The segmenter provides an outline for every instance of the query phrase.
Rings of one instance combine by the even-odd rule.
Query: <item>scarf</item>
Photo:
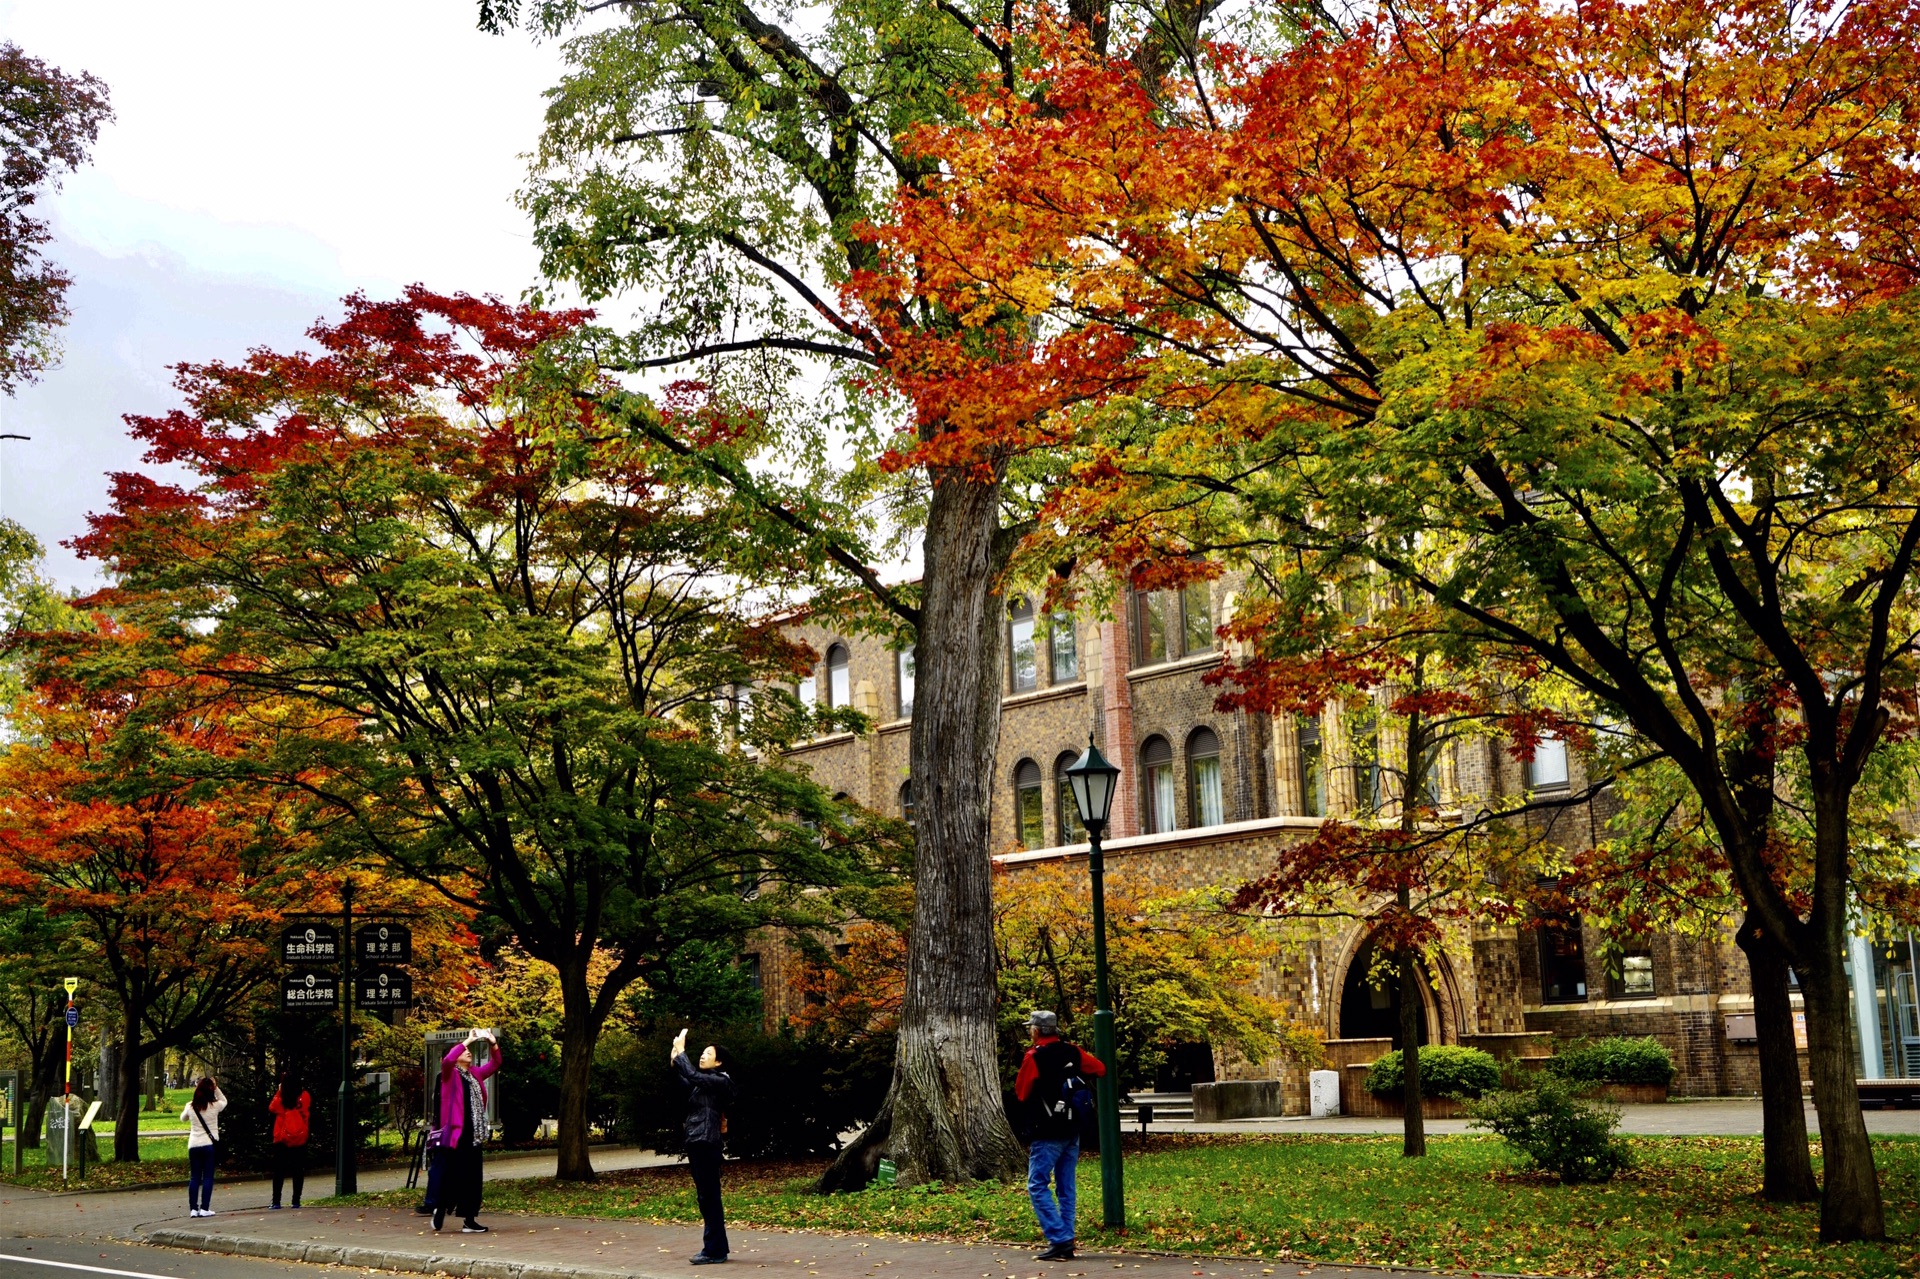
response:
[[[488,1135],[488,1125],[486,1119],[486,1099],[481,1085],[465,1068],[458,1070],[467,1107],[466,1131],[471,1134],[471,1144],[477,1146],[484,1143]]]

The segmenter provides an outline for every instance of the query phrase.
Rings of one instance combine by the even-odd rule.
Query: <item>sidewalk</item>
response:
[[[161,1246],[281,1260],[485,1279],[693,1279],[714,1274],[689,1267],[688,1258],[699,1249],[699,1226],[493,1214],[486,1235],[462,1235],[454,1228],[435,1234],[428,1223],[411,1213],[380,1209],[303,1209],[302,1213],[228,1212],[210,1220],[184,1218],[146,1230],[144,1241]],[[739,1228],[729,1231],[734,1251],[729,1270],[770,1269],[794,1279],[1001,1279],[1084,1279],[1099,1274],[1124,1279],[1289,1279],[1304,1275],[1335,1279],[1375,1279],[1384,1274],[1414,1275],[1428,1272],[1111,1252],[1087,1253],[1064,1266],[1033,1261],[1038,1243],[1014,1246]]]
[[[1762,1130],[1761,1104],[1754,1098],[1701,1098],[1622,1106],[1621,1132],[1636,1135],[1703,1136],[1760,1135]],[[1166,1134],[1198,1133],[1393,1134],[1403,1130],[1400,1117],[1337,1117],[1317,1120],[1299,1116],[1198,1124],[1181,1121],[1153,1124],[1149,1131]],[[1884,1135],[1920,1135],[1920,1110],[1866,1110],[1864,1116],[1869,1133]],[[1424,1127],[1430,1136],[1470,1132],[1467,1119],[1428,1119]],[[1809,1134],[1817,1137],[1820,1125],[1810,1102],[1805,1109]]]

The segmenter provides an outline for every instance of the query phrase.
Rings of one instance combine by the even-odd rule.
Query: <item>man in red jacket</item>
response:
[[[1106,1066],[1091,1054],[1058,1038],[1058,1016],[1052,1011],[1033,1010],[1028,1023],[1033,1042],[1022,1063],[1014,1087],[1016,1099],[1026,1107],[1031,1137],[1028,1188],[1034,1212],[1049,1246],[1036,1260],[1073,1261],[1076,1236],[1075,1174],[1082,1126],[1092,1118],[1092,1100],[1087,1078],[1105,1076]]]

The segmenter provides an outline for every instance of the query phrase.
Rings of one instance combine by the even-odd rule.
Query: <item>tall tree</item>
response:
[[[0,892],[14,911],[36,907],[76,921],[93,969],[112,996],[120,1016],[115,1159],[140,1159],[138,1113],[145,1063],[154,1053],[183,1048],[242,1008],[279,970],[266,942],[286,906],[304,891],[287,859],[296,840],[284,799],[256,788],[210,780],[210,771],[243,749],[251,727],[204,681],[178,680],[169,663],[148,669],[142,637],[109,627],[94,636],[60,637],[10,719],[14,742],[0,761]]]
[[[1010,31],[1007,5],[846,0],[807,24],[734,0],[625,0],[611,25],[578,26],[609,6],[572,0],[481,1],[482,23],[495,29],[518,20],[550,34],[569,32],[570,73],[554,91],[527,201],[548,275],[598,298],[633,289],[664,300],[608,359],[631,372],[697,363],[718,392],[774,405],[783,461],[805,473],[787,483],[731,465],[719,469],[790,526],[811,533],[815,552],[840,569],[848,613],[917,647],[917,686],[910,755],[918,802],[915,911],[894,1080],[876,1121],[825,1178],[830,1189],[862,1186],[885,1152],[904,1182],[1016,1176],[1023,1162],[1003,1109],[997,1077],[988,816],[1002,682],[1002,575],[1044,488],[1045,468],[1024,461],[1040,444],[1019,430],[997,436],[947,401],[917,399],[901,436],[885,438],[897,421],[869,393],[892,378],[896,343],[923,334],[958,335],[953,317],[936,308],[890,307],[879,326],[851,318],[836,290],[880,260],[859,229],[903,191],[921,188],[936,166],[898,146],[897,136],[919,123],[957,118],[959,96],[980,74],[1017,93],[1029,54]],[[1102,47],[1116,28],[1152,62],[1189,51],[1206,3],[1120,13],[1097,1],[1073,11]],[[838,415],[823,415],[805,361],[823,361],[841,396]],[[919,559],[920,579],[912,588],[885,585],[880,566],[890,557]],[[870,497],[888,510],[900,540],[890,545],[857,514]],[[847,475],[808,466],[852,451],[857,463]],[[901,478],[876,496],[883,473]]]
[[[963,315],[1003,306],[1046,317],[1043,342],[995,379],[995,395],[1051,404],[1072,421],[1091,354],[1119,388],[1157,408],[1107,415],[1109,447],[1056,514],[1090,533],[1229,500],[1295,544],[1350,547],[1444,609],[1464,634],[1538,663],[1621,714],[1684,773],[1714,825],[1747,908],[1801,976],[1826,1165],[1820,1231],[1829,1240],[1883,1236],[1881,1199],[1852,1078],[1844,952],[1848,916],[1850,803],[1884,731],[1910,717],[1914,553],[1920,546],[1906,352],[1913,337],[1914,12],[1902,3],[1724,7],[1697,0],[1467,6],[1436,2],[1393,8],[1350,30],[1324,23],[1297,53],[1272,59],[1223,50],[1204,73],[1159,100],[1065,40],[1042,113],[1000,95],[976,104],[977,125],[929,139],[951,174],[888,233],[902,244],[880,305],[921,297]],[[1801,910],[1770,878],[1765,842],[1743,818],[1712,698],[1733,679],[1762,683],[1784,672],[1814,812],[1811,897]],[[1407,552],[1435,537],[1456,548],[1442,572],[1424,572]]]
[[[803,926],[827,919],[832,898],[805,891],[859,881],[892,853],[893,824],[865,821],[777,762],[778,748],[813,722],[780,687],[806,655],[762,621],[792,547],[702,469],[653,442],[665,430],[651,404],[611,392],[578,340],[584,317],[416,290],[391,304],[348,298],[344,320],[312,328],[319,354],[254,353],[245,364],[184,367],[184,409],[130,422],[156,462],[184,468],[187,487],[125,474],[82,547],[107,561],[121,584],[112,597],[156,626],[207,628],[219,656],[201,669],[239,692],[325,707],[351,731],[287,732],[260,772],[271,781],[304,789],[351,823],[352,837],[461,905],[505,925],[528,954],[556,969],[562,1002],[559,1176],[588,1178],[589,1071],[597,1035],[629,985],[659,973],[682,945],[737,941],[763,925]],[[753,436],[755,420],[705,417],[672,428],[716,446]]]
[[[91,985],[94,975],[93,960],[71,919],[50,915],[43,903],[31,902],[0,908],[0,1030],[23,1053],[26,1067],[16,1120],[16,1139],[28,1146],[39,1145],[47,1105],[60,1082],[60,1070],[64,1057],[64,1029],[61,1014],[66,998],[62,979],[79,975]]]
[[[10,394],[22,384],[34,381],[56,359],[55,331],[65,323],[69,312],[64,298],[71,278],[42,254],[52,234],[34,206],[64,171],[83,165],[102,125],[112,119],[106,85],[87,73],[71,75],[24,53],[15,43],[0,41],[0,394]]]

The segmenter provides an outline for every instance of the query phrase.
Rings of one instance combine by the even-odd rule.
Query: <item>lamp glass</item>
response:
[[[1090,829],[1103,828],[1108,820],[1120,770],[1106,759],[1091,741],[1084,755],[1065,771],[1070,783],[1083,824]]]

